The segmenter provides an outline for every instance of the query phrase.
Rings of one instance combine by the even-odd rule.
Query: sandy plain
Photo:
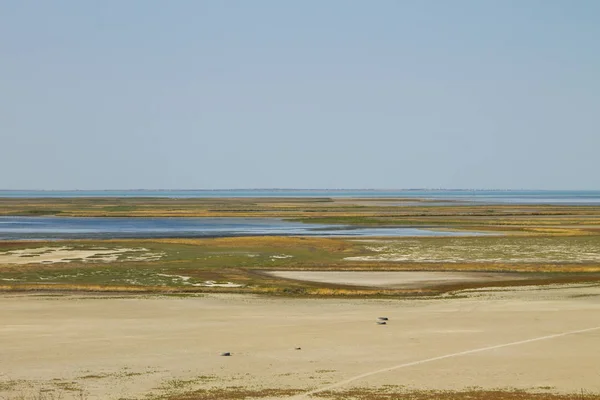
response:
[[[582,285],[471,290],[435,299],[322,299],[278,298],[228,294],[203,295],[198,297],[64,295],[60,296],[4,294],[0,298],[0,398],[17,399],[40,390],[60,394],[60,398],[117,399],[163,398],[190,390],[234,387],[295,389],[294,398],[319,398],[319,391],[326,389],[339,390],[355,387],[381,388],[388,384],[419,389],[511,388],[557,392],[600,392],[600,285]],[[379,316],[389,317],[388,325],[376,325]],[[231,352],[231,357],[220,356],[221,352]]]

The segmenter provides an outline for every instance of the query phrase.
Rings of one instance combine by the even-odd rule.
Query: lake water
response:
[[[69,239],[143,238],[186,238],[248,236],[356,236],[360,237],[373,236],[452,236],[471,235],[476,233],[434,231],[425,229],[376,227],[372,228],[357,228],[339,225],[306,224],[275,219],[255,218],[105,218],[45,217],[20,217],[0,217],[0,240]]]
[[[68,198],[89,197],[156,197],[179,198],[209,198],[232,197],[308,197],[363,198],[419,198],[435,200],[449,200],[465,202],[502,203],[533,204],[600,204],[600,191],[594,190],[567,191],[563,190],[419,190],[311,190],[279,189],[243,189],[239,190],[134,190],[68,191],[37,191],[33,190],[21,191],[0,190],[0,198],[25,198],[64,197]]]

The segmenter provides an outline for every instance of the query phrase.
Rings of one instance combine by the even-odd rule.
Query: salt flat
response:
[[[490,282],[506,280],[522,280],[527,278],[516,274],[475,272],[447,272],[425,271],[305,271],[284,270],[280,271],[267,271],[266,274],[280,278],[340,285],[362,286],[399,289],[417,288],[430,285],[456,283],[475,282]]]
[[[600,391],[600,286],[583,285],[546,288],[527,287],[516,289],[463,291],[463,296],[424,300],[368,300],[269,298],[245,295],[207,295],[195,298],[161,297],[130,297],[1,295],[0,302],[0,395],[9,400],[42,388],[61,393],[61,399],[79,398],[81,392],[88,399],[142,398],[148,394],[159,395],[194,389],[228,387],[297,389],[303,392],[340,384],[337,388],[397,385],[421,389],[463,389],[467,387],[532,389],[565,392]],[[380,315],[390,319],[385,326],[375,324]],[[224,351],[233,353],[231,357],[220,357]]]

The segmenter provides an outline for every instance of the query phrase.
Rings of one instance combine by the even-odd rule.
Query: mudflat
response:
[[[326,389],[336,391],[358,388],[378,389],[393,386],[420,389],[511,388],[552,392],[600,392],[600,285],[580,285],[468,290],[434,299],[338,299],[277,298],[235,294],[207,294],[196,297],[64,295],[57,296],[4,294],[0,298],[0,393],[5,399],[16,399],[41,390],[59,394],[61,399],[169,398],[188,391],[239,388],[255,390],[256,398],[306,398],[311,392],[316,399]],[[378,317],[388,317],[387,325],[377,325]],[[230,351],[231,357],[220,356]]]

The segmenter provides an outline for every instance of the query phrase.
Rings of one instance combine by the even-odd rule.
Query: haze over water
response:
[[[311,189],[232,189],[230,190],[89,190],[55,191],[33,190],[0,190],[0,198],[64,198],[103,197],[153,197],[176,198],[211,198],[234,197],[309,197],[362,198],[402,198],[491,203],[544,204],[600,204],[600,191],[595,190],[447,190],[404,189],[400,190],[381,190],[375,189],[367,190],[345,189],[333,190]]]

